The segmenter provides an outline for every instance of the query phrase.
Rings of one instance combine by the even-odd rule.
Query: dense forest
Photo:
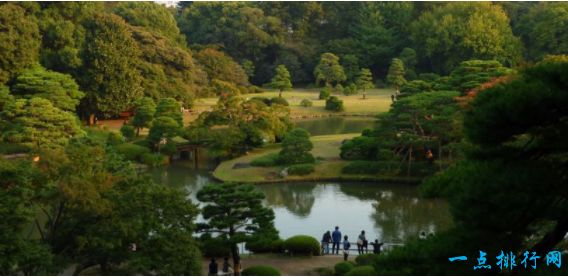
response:
[[[241,259],[237,245],[244,243],[251,253],[282,252],[319,255],[319,241],[304,235],[283,240],[274,226],[274,212],[262,204],[266,197],[251,185],[228,183],[205,186],[195,195],[202,205],[198,208],[181,188],[159,185],[140,170],[168,164],[180,145],[190,144],[205,148],[217,162],[244,155],[268,145],[282,149],[251,161],[246,167],[253,170],[285,169],[286,175],[305,176],[321,170],[326,161],[306,130],[295,128],[290,114],[299,110],[333,116],[353,107],[371,106],[376,126],[337,143],[338,156],[331,160],[345,166],[335,168],[341,176],[422,182],[419,189],[424,197],[442,197],[448,200],[454,226],[424,240],[413,240],[387,254],[358,261],[371,274],[472,274],[471,267],[446,263],[448,257],[460,254],[475,256],[482,246],[488,251],[548,251],[560,246],[568,229],[566,211],[567,151],[566,147],[568,67],[568,4],[559,2],[180,2],[174,8],[151,2],[0,2],[0,219],[0,274],[137,274],[200,275],[203,257],[230,256],[237,267]],[[97,122],[120,118],[123,123],[112,131]],[[206,110],[195,111],[200,100],[210,101]],[[292,88],[303,88],[294,97],[286,97]],[[376,103],[387,103],[381,112]]]
[[[172,97],[190,107],[194,98],[215,93],[210,88],[213,80],[227,81],[243,87],[260,86],[269,82],[277,65],[286,65],[293,84],[314,84],[317,78],[313,73],[322,53],[334,53],[345,72],[345,78],[337,81],[346,85],[354,82],[360,68],[369,68],[379,86],[384,85],[388,68],[393,58],[399,58],[404,64],[408,81],[414,79],[421,73],[448,74],[463,61],[475,59],[496,60],[507,66],[516,66],[540,60],[544,55],[566,53],[568,47],[564,25],[567,6],[563,3],[510,2],[490,3],[334,2],[234,2],[230,3],[180,2],[176,9],[149,2],[117,3],[74,3],[27,2],[1,4],[3,34],[0,74],[0,82],[14,91],[19,74],[36,67],[34,74],[39,77],[54,72],[70,75],[85,95],[78,106],[82,117],[94,112],[101,117],[113,117],[122,111],[132,109],[134,99],[144,95],[153,98]]]

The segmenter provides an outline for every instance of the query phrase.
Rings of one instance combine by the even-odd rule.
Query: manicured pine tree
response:
[[[279,91],[279,96],[281,99],[282,95],[282,92],[287,90],[291,90],[292,86],[290,74],[285,65],[279,65],[276,69],[276,73],[274,77],[272,79],[270,84],[274,89],[278,89]]]
[[[357,78],[356,83],[358,89],[362,90],[363,94],[363,99],[367,98],[366,97],[366,89],[370,89],[374,87],[373,82],[372,75],[371,71],[367,68],[362,68]]]
[[[396,93],[398,94],[402,85],[406,83],[406,81],[404,77],[405,72],[403,63],[400,59],[394,58],[389,68],[387,78],[387,82],[388,84],[396,89]]]

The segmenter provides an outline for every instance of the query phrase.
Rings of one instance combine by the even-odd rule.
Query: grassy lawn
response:
[[[386,112],[390,108],[391,100],[391,95],[395,91],[391,89],[374,89],[368,90],[366,99],[362,99],[362,94],[348,96],[338,93],[331,93],[344,101],[345,111],[340,113],[329,112],[324,109],[325,101],[318,99],[320,89],[292,89],[294,90],[282,92],[283,97],[290,103],[291,115],[292,118],[297,118],[326,115],[374,115],[378,113]],[[217,102],[217,97],[211,98],[204,98],[196,100],[195,107],[196,113],[211,109]],[[243,98],[262,97],[270,98],[278,96],[278,91],[269,90],[262,93],[256,94],[246,94],[242,96]],[[314,103],[312,107],[301,107],[300,102],[304,99],[310,100]],[[187,116],[187,121],[191,120],[191,116]]]
[[[342,168],[349,162],[341,160],[339,156],[341,141],[360,135],[359,133],[354,133],[350,134],[345,134],[318,136],[313,136],[311,139],[314,145],[312,153],[319,160],[316,165],[313,173],[302,176],[289,176],[280,179],[279,174],[281,167],[256,167],[250,166],[246,167],[234,168],[236,164],[247,166],[252,160],[265,155],[278,152],[280,149],[280,144],[273,144],[260,149],[256,149],[241,157],[221,163],[213,172],[213,176],[223,181],[236,182],[261,183],[270,182],[303,181],[326,180],[371,180],[410,181],[415,181],[413,177],[406,180],[401,180],[405,177],[388,178],[374,175],[352,174],[345,174],[341,173]]]
[[[354,115],[373,115],[388,111],[391,104],[391,95],[395,92],[391,89],[374,89],[368,90],[366,99],[362,99],[362,94],[347,96],[336,92],[331,94],[344,101],[345,111],[340,113],[328,111],[324,109],[325,101],[318,99],[320,89],[294,89],[294,90],[283,92],[283,97],[290,103],[291,119],[297,119],[324,116],[330,116],[335,115],[339,116]],[[217,104],[218,97],[212,97],[210,98],[203,98],[197,99],[191,112],[184,112],[184,125],[187,125],[198,117],[200,113],[211,110]],[[112,131],[118,131],[123,124],[123,120],[118,119],[114,120],[100,120],[99,124],[107,128]],[[268,90],[264,92],[256,94],[246,94],[242,96],[243,98],[262,97],[270,98],[278,96],[278,91]],[[313,107],[301,107],[300,102],[304,99],[310,99],[313,103]],[[143,129],[140,134],[146,135],[149,130]]]

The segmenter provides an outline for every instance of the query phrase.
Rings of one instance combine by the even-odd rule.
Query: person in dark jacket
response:
[[[349,253],[350,246],[351,246],[349,241],[348,240],[348,236],[344,236],[343,247],[344,261],[347,261]]]
[[[322,241],[321,240],[322,246],[323,254],[329,254],[329,245],[332,241],[331,233],[332,232],[328,231],[327,232],[323,234]]]
[[[211,276],[218,275],[218,265],[214,258],[212,258],[210,263],[209,266],[209,271],[208,275]]]
[[[371,244],[373,247],[373,253],[376,254],[380,254],[381,252],[381,247],[382,247],[384,243],[379,243],[378,239],[376,239],[374,243],[371,243]]]
[[[335,230],[332,234],[332,254],[335,252],[336,255],[338,255],[341,241],[342,234],[340,233],[338,225],[337,227],[336,225]]]

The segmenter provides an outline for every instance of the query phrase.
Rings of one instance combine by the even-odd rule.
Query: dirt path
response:
[[[279,270],[284,275],[296,276],[307,275],[318,275],[314,270],[322,267],[331,268],[337,263],[343,260],[343,257],[339,255],[332,255],[309,257],[294,257],[272,254],[255,254],[257,255],[243,256],[242,259],[242,269],[252,266],[261,265],[269,265]],[[208,268],[209,260],[204,260],[203,267],[204,274],[206,274]],[[217,262],[221,265],[222,260]],[[349,258],[354,260],[354,256]]]

